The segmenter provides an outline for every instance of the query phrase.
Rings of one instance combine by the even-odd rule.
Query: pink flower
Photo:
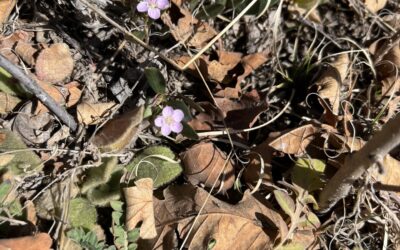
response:
[[[137,10],[140,12],[147,12],[149,17],[155,20],[159,18],[160,18],[161,12],[161,10],[167,9],[169,5],[169,1],[167,0],[142,0],[137,6]]]
[[[168,136],[171,132],[179,133],[183,131],[183,126],[181,122],[182,121],[184,117],[184,113],[179,109],[174,109],[169,106],[165,106],[162,112],[162,115],[158,116],[155,120],[155,124],[156,126],[161,128],[161,132],[164,136]]]

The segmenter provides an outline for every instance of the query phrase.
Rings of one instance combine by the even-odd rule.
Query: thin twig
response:
[[[10,73],[13,77],[17,79],[24,88],[30,92],[35,96],[51,111],[66,125],[73,131],[76,131],[77,127],[77,124],[74,119],[65,109],[55,102],[53,98],[48,94],[32,79],[27,76],[21,69],[16,66],[6,58],[0,55],[0,66]]]

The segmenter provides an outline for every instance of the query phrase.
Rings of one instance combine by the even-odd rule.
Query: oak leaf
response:
[[[216,240],[213,249],[271,249],[274,241],[277,237],[284,238],[287,233],[287,228],[286,224],[278,213],[267,207],[246,191],[243,198],[237,205],[228,204],[217,199],[201,188],[197,188],[190,185],[182,186],[171,186],[164,190],[164,201],[153,197],[157,233],[157,237],[151,240],[139,240],[138,244],[140,249],[173,249],[177,247],[178,243],[187,238],[183,247],[187,249],[206,249],[211,240]]]
[[[142,224],[140,230],[140,237],[143,239],[154,239],[157,235],[155,224],[154,210],[153,205],[153,180],[150,178],[143,178],[135,182],[136,186],[123,189],[126,201],[126,226],[128,231],[133,230],[141,220]]]

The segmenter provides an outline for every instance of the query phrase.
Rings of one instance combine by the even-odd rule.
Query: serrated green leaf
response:
[[[136,242],[139,238],[140,233],[140,229],[138,228],[136,228],[128,232],[127,237],[129,242]]]
[[[165,94],[166,92],[166,82],[164,78],[159,69],[153,67],[149,67],[145,69],[145,74],[147,81],[152,89],[157,93],[160,94]]]
[[[168,183],[169,183],[179,176],[182,172],[182,168],[179,162],[175,160],[175,155],[168,147],[160,146],[153,146],[145,149],[136,156],[131,163],[127,164],[127,171],[133,174],[131,180],[135,179],[137,180],[143,178],[149,178],[153,179],[154,184],[154,188],[157,188]]]
[[[88,230],[92,229],[95,225],[97,220],[97,213],[96,209],[87,199],[83,198],[75,198],[70,201],[69,208],[69,217],[68,217],[72,227],[81,227]]]
[[[297,185],[310,192],[317,190],[324,187],[323,176],[325,169],[326,164],[322,161],[317,159],[299,158],[296,163],[292,171],[292,181]]]
[[[280,190],[274,190],[273,192],[276,199],[278,203],[284,212],[292,218],[293,218],[295,211],[295,204],[293,200],[287,193]]]
[[[124,203],[120,201],[112,201],[111,200],[110,205],[114,211],[119,212],[123,212],[123,207]]]
[[[121,212],[115,211],[113,212],[112,213],[112,218],[115,225],[121,225],[122,221],[122,219],[123,213]]]

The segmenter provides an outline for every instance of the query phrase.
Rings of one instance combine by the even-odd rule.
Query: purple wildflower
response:
[[[174,109],[169,106],[165,106],[162,112],[162,115],[158,116],[155,120],[155,124],[156,126],[161,128],[161,132],[164,136],[168,136],[171,132],[179,133],[183,130],[183,126],[181,122],[182,121],[184,117],[184,113],[179,109]]]
[[[169,5],[169,1],[167,0],[142,0],[137,6],[137,10],[140,12],[147,12],[150,18],[154,19],[155,20],[159,18],[160,18],[161,12],[161,10],[167,9]]]

